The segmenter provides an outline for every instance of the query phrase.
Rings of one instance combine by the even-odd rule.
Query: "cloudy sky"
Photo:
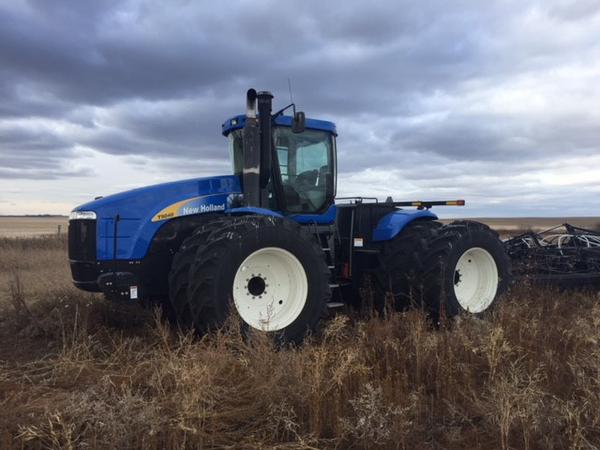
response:
[[[0,0],[0,214],[68,213],[72,207],[96,196],[169,180],[231,173],[225,141],[219,127],[226,117],[243,112],[245,90],[250,87],[274,92],[277,106],[289,102],[288,77],[292,82],[295,102],[310,116],[335,121],[338,127],[339,172],[338,192],[343,195],[359,194],[408,200],[466,198],[468,206],[459,213],[472,216],[535,215],[600,215],[600,0],[482,1],[397,1],[358,2],[338,1],[226,1]]]

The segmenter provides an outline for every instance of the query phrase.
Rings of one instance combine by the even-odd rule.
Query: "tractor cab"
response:
[[[241,202],[245,206],[259,207],[287,214],[322,214],[334,203],[336,187],[336,148],[335,143],[336,131],[334,123],[325,121],[304,118],[302,113],[296,113],[292,116],[283,115],[283,110],[271,116],[270,94],[261,92],[257,94],[249,91],[249,97],[256,96],[259,100],[259,114],[255,115],[251,97],[249,101],[250,106],[247,114],[234,117],[223,123],[223,134],[229,139],[229,149],[234,172],[242,181],[243,198]],[[261,99],[266,97],[266,103],[263,107],[264,111],[260,111]]]

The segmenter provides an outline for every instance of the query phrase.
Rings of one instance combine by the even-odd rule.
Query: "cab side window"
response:
[[[332,173],[331,150],[331,139],[327,133],[313,130],[307,130],[302,133],[294,134],[288,129],[280,128],[275,130],[275,142],[280,172],[282,177],[282,181],[287,210],[296,213],[315,213],[323,209],[327,200],[327,189],[331,184],[328,180]]]

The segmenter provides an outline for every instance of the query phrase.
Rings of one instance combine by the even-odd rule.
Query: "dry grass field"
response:
[[[171,329],[152,311],[133,305],[115,305],[71,287],[64,238],[48,237],[0,240],[0,448],[69,449],[143,448],[158,449],[214,448],[313,449],[396,449],[592,449],[600,447],[600,300],[595,292],[558,293],[520,285],[483,319],[464,317],[435,329],[420,310],[394,314],[385,319],[341,314],[326,322],[322,332],[300,348],[277,349],[261,335],[242,338],[233,322],[220,332],[200,338]]]
[[[52,234],[57,234],[60,226],[60,233],[67,233],[68,218],[60,216],[20,217],[14,216],[0,216],[0,237],[28,237]]]

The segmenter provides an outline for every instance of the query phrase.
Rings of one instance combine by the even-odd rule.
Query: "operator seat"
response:
[[[308,170],[297,175],[295,182],[295,184],[300,192],[308,190],[312,188],[316,185],[319,172],[315,169],[311,170]]]

